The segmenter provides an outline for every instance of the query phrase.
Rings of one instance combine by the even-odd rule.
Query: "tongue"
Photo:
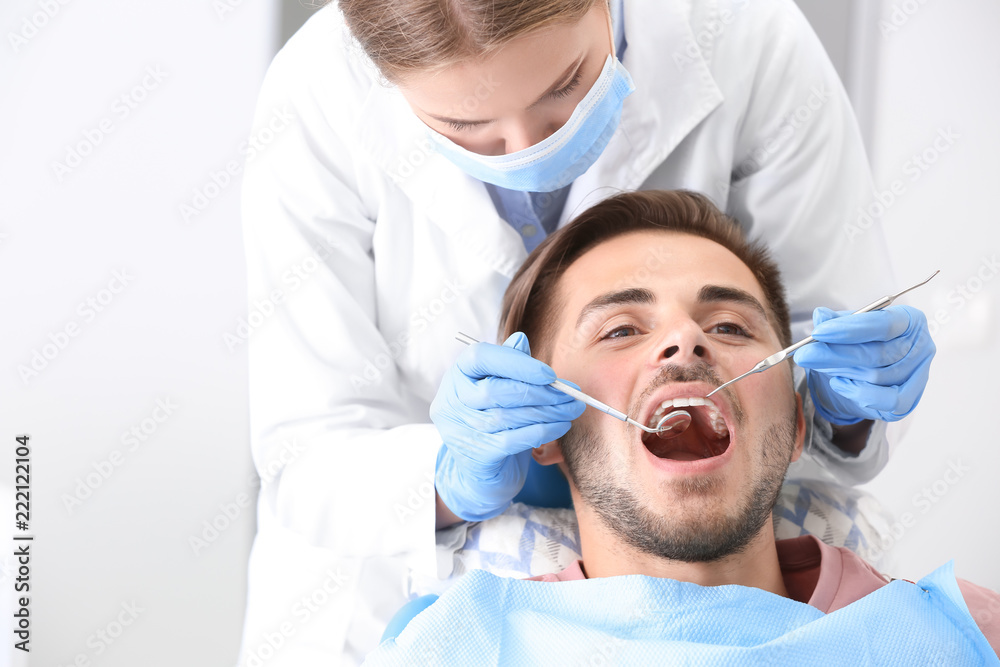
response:
[[[696,440],[689,437],[672,437],[661,434],[651,438],[645,443],[648,449],[656,456],[660,458],[682,461],[700,460],[712,456],[710,452],[706,451],[706,447]]]
[[[691,452],[679,450],[667,453],[663,458],[680,461],[689,461],[700,460],[706,457]]]

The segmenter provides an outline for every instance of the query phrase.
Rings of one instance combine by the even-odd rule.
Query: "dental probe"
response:
[[[816,340],[812,336],[808,337],[766,358],[760,362],[749,371],[726,382],[707,394],[706,399],[723,388],[750,375],[766,370],[780,363],[789,357],[796,350]],[[927,283],[941,271],[937,270],[926,279],[893,295],[886,295],[851,314],[859,314],[876,310],[880,310],[890,305],[900,296]]]
[[[684,424],[684,431],[691,422],[691,416],[686,410],[676,410],[663,417],[658,421],[656,429],[652,429],[632,419],[622,412],[609,406],[558,379],[548,385],[598,410],[647,432],[657,434],[675,429]],[[455,337],[461,342],[469,345],[481,342],[459,331]],[[673,422],[669,426],[664,425],[669,421]]]

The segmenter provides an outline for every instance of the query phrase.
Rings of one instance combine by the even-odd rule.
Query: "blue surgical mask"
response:
[[[571,183],[591,166],[603,151],[618,127],[624,99],[636,89],[630,75],[616,57],[609,55],[600,76],[565,124],[557,131],[534,146],[509,154],[497,156],[481,155],[464,149],[437,132],[430,131],[433,140],[441,153],[462,170],[479,180],[512,190],[532,192],[551,192],[562,188]]]

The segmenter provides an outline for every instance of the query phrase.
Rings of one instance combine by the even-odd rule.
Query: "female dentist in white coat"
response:
[[[242,200],[251,298],[247,328],[233,346],[247,341],[250,359],[252,448],[261,483],[241,664],[355,664],[375,646],[388,618],[405,602],[413,580],[449,574],[451,551],[461,545],[463,530],[434,531],[436,525],[495,515],[517,494],[525,475],[499,489],[459,469],[435,480],[437,458],[463,438],[438,429],[428,418],[431,401],[458,377],[456,331],[493,342],[503,290],[531,247],[578,212],[622,189],[685,188],[704,193],[770,247],[784,272],[798,335],[810,331],[814,307],[855,308],[893,289],[880,229],[854,222],[873,194],[870,172],[847,98],[817,39],[791,0],[744,1],[605,0],[342,0],[319,11],[276,56],[262,88],[254,127],[259,149],[247,162]],[[849,483],[872,478],[888,458],[883,425],[908,413],[920,398],[933,348],[922,316],[902,307],[845,328],[832,311],[818,310],[815,321],[833,320],[827,340],[800,359],[829,439],[815,438],[810,453],[825,468]],[[564,432],[583,406],[569,405],[545,433]],[[534,443],[524,442],[489,465],[519,461]],[[491,506],[471,508],[481,490]],[[502,363],[484,374],[507,377]],[[637,268],[657,258],[636,257]]]

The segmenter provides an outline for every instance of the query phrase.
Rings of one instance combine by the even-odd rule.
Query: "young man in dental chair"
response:
[[[503,579],[481,571],[471,572],[368,657],[371,664],[1000,664],[1000,595],[953,576],[950,563],[917,583],[887,579],[849,550],[829,546],[811,536],[775,541],[770,515],[788,467],[801,454],[805,419],[788,364],[743,379],[706,399],[706,394],[791,342],[788,310],[777,268],[761,246],[746,242],[738,227],[702,196],[684,192],[644,192],[619,195],[597,205],[543,243],[527,261],[506,291],[501,328],[505,335],[523,331],[503,347],[479,344],[467,353],[517,355],[529,351],[562,378],[647,424],[679,405],[692,415],[691,425],[680,434],[650,435],[595,410],[587,410],[564,436],[531,452],[538,463],[559,466],[568,478],[579,525],[583,558],[562,572],[530,580]],[[521,382],[542,387],[553,378],[526,371]]]

